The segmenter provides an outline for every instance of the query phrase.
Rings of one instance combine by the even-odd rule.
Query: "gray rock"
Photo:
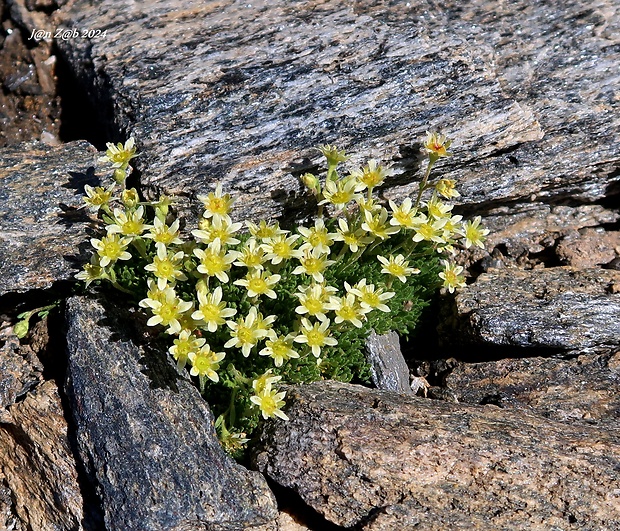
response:
[[[489,403],[508,408],[518,407],[555,420],[574,422],[578,420],[620,427],[620,351],[615,353],[597,354],[584,354],[569,360],[536,357],[521,359],[507,359],[476,363],[460,363],[445,379],[445,384],[456,396],[460,403],[479,404]]]
[[[256,466],[275,482],[295,490],[304,501],[337,525],[369,530],[420,529],[435,531],[450,529],[591,529],[611,531],[620,527],[620,494],[617,483],[620,460],[620,430],[608,431],[588,426],[573,426],[516,410],[448,403],[333,382],[326,381],[289,389],[287,396],[289,422],[272,422],[264,432],[255,458]]]
[[[167,352],[140,346],[131,339],[131,317],[111,309],[106,312],[102,304],[86,298],[73,298],[68,301],[67,351],[69,357],[67,391],[76,425],[80,457],[97,485],[107,530],[205,530],[214,531],[235,530],[268,523],[278,516],[274,499],[265,481],[258,473],[247,471],[224,453],[215,435],[212,413],[194,386],[186,379],[180,376],[166,358]]]
[[[367,360],[370,365],[371,376],[373,384],[379,389],[397,392],[405,394],[414,394],[410,385],[410,380],[409,369],[401,352],[398,334],[393,331],[386,334],[378,335],[373,330],[366,342],[366,354]]]
[[[620,271],[597,269],[579,270],[567,267],[528,270],[506,269],[482,274],[471,284],[460,290],[452,302],[445,305],[440,334],[444,341],[456,344],[532,347],[551,349],[558,352],[573,351],[605,351],[620,344]]]
[[[21,144],[0,149],[0,266],[0,296],[9,293],[21,293],[36,289],[44,289],[61,280],[71,280],[80,269],[79,260],[86,261],[86,257],[80,257],[80,248],[88,245],[88,219],[76,210],[83,205],[83,189],[85,184],[97,185],[95,174],[97,151],[86,142],[78,141],[55,148],[38,143]]]
[[[515,201],[598,200],[618,181],[617,103],[612,90],[618,63],[614,37],[620,18],[607,0],[584,12],[583,2],[576,0],[548,5],[544,10],[524,0],[504,5],[480,1],[464,12],[460,2],[393,4],[369,0],[348,5],[335,1],[282,3],[264,2],[196,5],[156,0],[131,5],[119,0],[95,3],[78,0],[56,12],[56,24],[79,28],[106,28],[108,37],[57,42],[63,54],[97,102],[112,130],[135,135],[144,154],[138,161],[147,195],[164,192],[192,198],[220,181],[238,197],[235,218],[251,218],[306,214],[306,198],[291,172],[313,169],[321,157],[310,148],[322,143],[336,143],[355,154],[352,165],[369,155],[395,161],[396,175],[387,184],[386,197],[414,195],[420,175],[419,141],[426,129],[443,128],[456,139],[453,159],[442,162],[440,171],[460,181],[461,203],[483,210],[500,202],[513,206]],[[196,200],[185,208],[199,209]]]

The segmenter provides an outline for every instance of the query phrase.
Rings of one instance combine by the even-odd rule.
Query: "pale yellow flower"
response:
[[[131,254],[126,249],[132,239],[128,237],[122,237],[118,234],[109,234],[99,239],[91,239],[92,246],[96,249],[99,256],[99,266],[104,267],[119,260],[127,260],[131,259]]]
[[[414,227],[417,209],[413,208],[413,204],[411,198],[407,197],[399,206],[393,201],[389,199],[389,204],[392,211],[392,217],[390,220],[391,225],[401,226],[410,229]]]
[[[170,334],[178,334],[181,330],[180,318],[184,313],[189,311],[192,307],[192,303],[178,298],[173,288],[168,287],[163,290],[163,297],[159,297],[155,300],[148,298],[141,301],[143,305],[149,307],[153,315],[147,322],[147,326],[155,326],[159,324],[168,327],[167,332]]]
[[[351,172],[351,176],[357,181],[356,191],[360,192],[361,191],[367,189],[371,190],[377,186],[383,184],[385,178],[392,175],[394,170],[381,166],[377,160],[371,159],[366,166],[361,169],[357,169]]]
[[[441,262],[444,267],[443,271],[439,273],[439,277],[444,281],[443,286],[452,294],[456,289],[466,285],[464,277],[461,273],[463,272],[463,267],[458,265],[449,263],[447,260],[442,260]]]
[[[446,179],[444,178],[439,180],[435,186],[437,193],[447,199],[452,199],[460,196],[460,194],[455,188],[456,184],[456,180]]]
[[[310,250],[318,250],[320,253],[329,254],[331,245],[333,244],[335,234],[329,233],[322,217],[315,220],[314,227],[309,228],[301,226],[296,230],[302,235],[304,242],[300,248],[301,251]]]
[[[245,279],[240,279],[233,282],[233,284],[242,286],[246,288],[249,297],[257,297],[261,295],[265,295],[274,300],[277,296],[272,287],[280,280],[281,276],[277,274],[270,274],[266,272],[258,270],[248,272]]]
[[[400,229],[399,226],[395,226],[388,223],[388,213],[386,209],[382,208],[379,212],[373,215],[367,212],[364,212],[365,220],[360,227],[374,236],[384,240],[388,239],[392,235],[398,233]]]
[[[261,240],[264,242],[277,236],[285,233],[286,235],[287,231],[280,229],[278,223],[269,224],[265,221],[261,220],[258,225],[250,221],[246,221],[246,225],[252,235],[259,240]]]
[[[326,306],[332,294],[337,292],[336,288],[329,286],[325,286],[322,284],[313,284],[306,287],[298,286],[298,292],[294,295],[299,298],[300,305],[295,308],[295,312],[301,315],[309,315],[323,321],[327,320],[325,313],[328,310]]]
[[[144,238],[152,239],[155,243],[157,247],[161,246],[166,247],[173,244],[177,245],[181,245],[183,242],[179,236],[180,234],[180,223],[178,219],[173,222],[170,226],[166,225],[163,221],[156,217],[153,219],[153,225],[150,229],[149,233],[145,234]]]
[[[322,283],[324,279],[323,273],[328,266],[333,264],[335,261],[327,259],[327,255],[322,254],[316,247],[311,251],[308,249],[305,250],[303,255],[299,258],[300,264],[291,272],[294,274],[306,274],[313,277],[316,282]]]
[[[353,293],[348,293],[342,297],[332,297],[326,307],[329,309],[334,311],[336,316],[334,322],[337,324],[344,322],[344,321],[349,322],[359,329],[363,326],[362,320],[366,320],[365,314],[371,311],[371,309],[360,304]]]
[[[274,330],[269,330],[269,334],[265,341],[265,347],[258,354],[262,356],[269,356],[273,358],[275,367],[279,367],[283,365],[283,363],[289,359],[299,358],[299,354],[293,349],[294,334],[289,334],[285,336],[279,335]]]
[[[447,151],[452,143],[445,135],[439,133],[427,131],[426,135],[427,135],[423,145],[423,149],[429,156],[429,157],[433,162],[442,157],[447,157],[452,154]]]
[[[264,264],[267,259],[263,246],[258,243],[256,239],[253,237],[247,240],[241,250],[237,252],[236,259],[234,264],[240,267],[243,266],[249,269],[264,269]]]
[[[84,200],[90,210],[97,212],[102,206],[107,206],[112,198],[113,193],[115,186],[114,184],[107,188],[99,187],[100,186],[94,188],[87,184],[83,187],[86,193]]]
[[[293,341],[307,344],[311,349],[313,355],[317,358],[320,356],[321,348],[325,346],[334,346],[338,344],[336,339],[330,337],[328,328],[330,323],[328,319],[312,324],[307,318],[301,318],[301,326],[300,333]]]
[[[409,267],[409,262],[405,260],[402,254],[399,254],[395,257],[390,254],[389,259],[382,256],[377,256],[377,258],[384,266],[381,270],[381,272],[398,278],[401,282],[406,283],[407,279],[406,277],[412,274],[418,274],[421,270]]]
[[[223,325],[227,319],[233,316],[237,313],[236,309],[226,307],[226,302],[222,302],[222,289],[218,285],[211,294],[202,289],[197,289],[198,309],[192,315],[192,319],[201,320],[205,322],[209,332],[214,333],[217,329],[219,325]]]
[[[241,348],[244,357],[248,357],[252,348],[257,344],[259,340],[263,338],[268,334],[268,330],[259,324],[257,317],[258,313],[256,307],[253,306],[245,318],[239,317],[236,322],[228,321],[226,323],[231,330],[231,339],[225,343],[224,348],[237,347]]]
[[[355,230],[350,229],[347,220],[339,217],[338,222],[339,227],[333,237],[334,241],[342,241],[353,253],[357,252],[360,248],[368,245],[373,242],[374,238],[367,235],[363,229],[359,228]]]
[[[242,223],[233,223],[231,219],[227,216],[214,216],[210,222],[206,218],[200,221],[202,229],[192,230],[192,235],[199,241],[205,243],[211,243],[219,239],[222,246],[231,245],[237,245],[241,241],[233,236],[242,228]]]
[[[366,284],[366,280],[364,277],[350,289],[345,281],[345,288],[357,297],[362,307],[367,308],[371,310],[378,309],[384,312],[390,312],[390,308],[384,303],[388,300],[395,296],[395,292],[384,292],[383,288],[380,287],[375,289],[374,284]]]
[[[126,212],[119,208],[114,209],[114,223],[107,225],[106,229],[109,234],[122,234],[123,236],[134,237],[140,236],[145,231],[150,229],[151,225],[146,224],[143,219],[144,211],[144,206],[140,206],[134,211],[126,211]]]
[[[184,257],[184,253],[180,251],[174,254],[168,252],[164,246],[158,246],[156,255],[153,259],[153,262],[145,266],[145,270],[152,272],[157,279],[158,289],[163,290],[168,283],[173,284],[178,280],[184,281],[188,279],[182,270],[182,261]]]
[[[268,240],[262,246],[266,254],[264,259],[270,260],[273,265],[277,265],[283,261],[294,257],[298,258],[302,253],[295,247],[299,237],[298,235],[292,235],[287,237],[286,235],[278,235]]]
[[[275,416],[284,420],[289,420],[289,417],[280,409],[285,405],[284,398],[287,392],[279,392],[275,389],[264,389],[263,391],[250,397],[251,402],[259,407],[264,420]]]
[[[219,380],[219,376],[217,372],[220,367],[220,363],[225,357],[225,353],[221,352],[217,353],[211,350],[210,344],[204,344],[198,352],[190,352],[188,358],[192,366],[190,373],[193,376],[199,376],[201,392],[203,392],[205,387],[207,378],[216,384]]]
[[[484,243],[485,237],[489,234],[489,230],[485,229],[480,226],[481,220],[481,216],[476,216],[473,221],[468,221],[464,223],[462,228],[459,232],[465,239],[465,247],[468,248],[474,245],[484,249]]]
[[[182,369],[187,363],[189,354],[198,352],[205,343],[205,338],[199,338],[192,334],[190,330],[183,329],[179,334],[178,338],[174,339],[173,344],[169,349],[170,353],[177,362],[177,368]]]
[[[212,218],[217,219],[228,215],[234,200],[229,194],[222,194],[222,184],[218,183],[216,186],[215,192],[211,192],[205,196],[206,195],[198,195],[197,198],[203,203],[204,207],[203,218]]]
[[[201,260],[197,268],[199,272],[209,276],[216,276],[222,282],[228,282],[229,278],[227,272],[230,268],[232,262],[236,259],[237,253],[227,252],[223,249],[218,238],[205,249],[194,249],[194,255]]]
[[[346,207],[348,203],[361,198],[360,194],[356,192],[357,181],[353,178],[347,178],[349,179],[331,180],[326,181],[323,191],[323,196],[325,199],[319,202],[319,205],[330,203],[334,205],[338,209],[342,209]]]

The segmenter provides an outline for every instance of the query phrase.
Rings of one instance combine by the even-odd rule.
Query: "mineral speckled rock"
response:
[[[509,204],[537,195],[541,200],[571,197],[584,202],[603,198],[618,179],[618,104],[612,88],[619,63],[615,46],[620,17],[609,0],[587,8],[578,0],[539,6],[523,0],[503,5],[482,0],[463,9],[460,1],[393,3],[366,0],[349,5],[337,1],[204,3],[194,6],[160,0],[130,4],[116,0],[94,3],[78,0],[56,12],[56,22],[69,28],[107,28],[107,38],[59,42],[62,53],[118,130],[136,135],[144,156],[138,163],[148,192],[164,191],[188,197],[213,187],[217,179],[239,196],[236,217],[277,216],[301,206],[300,189],[289,170],[311,170],[321,157],[311,147],[325,143],[337,143],[356,155],[351,163],[358,163],[363,155],[393,159],[397,175],[387,184],[392,197],[415,193],[419,176],[419,140],[427,128],[443,128],[456,138],[453,159],[442,162],[442,170],[459,180],[462,203],[481,209],[499,201]]]
[[[106,527],[109,531],[136,529],[157,531],[163,529],[225,531],[265,524],[275,519],[277,515],[274,499],[264,479],[255,472],[250,472],[225,455],[217,439],[213,426],[214,419],[206,403],[192,384],[177,373],[164,350],[144,349],[130,339],[129,316],[105,310],[102,304],[86,298],[71,298],[67,304],[68,376],[67,391],[76,425],[80,456],[97,488],[101,501]]]
[[[598,354],[584,354],[572,359],[564,360],[537,357],[521,359],[507,359],[476,363],[461,363],[446,377],[445,384],[456,396],[459,402],[477,404],[489,403],[508,408],[513,407],[526,408],[538,414],[557,420],[567,421],[584,420],[588,422],[610,425],[620,428],[620,351],[614,353]]]
[[[603,430],[588,426],[572,426],[516,410],[507,411],[496,407],[454,404],[327,381],[289,389],[287,396],[289,422],[273,422],[264,432],[255,458],[256,466],[275,482],[295,490],[305,502],[337,525],[371,530],[420,529],[435,531],[450,529],[593,529],[611,531],[620,527],[620,493],[617,482],[620,463],[620,432]]]
[[[80,485],[78,481],[77,465],[69,441],[67,424],[56,384],[47,380],[26,396],[24,400],[9,407],[3,413],[0,425],[0,503],[0,528],[4,530],[70,530],[95,529],[90,527],[83,527],[83,512],[84,502]]]
[[[550,349],[560,352],[567,351],[604,350],[620,344],[620,271],[597,269],[580,270],[567,267],[528,270],[504,269],[482,274],[471,284],[461,289],[452,302],[444,307],[440,335],[444,340],[460,344],[530,347]]]
[[[54,148],[38,143],[21,144],[0,149],[0,295],[37,289],[49,288],[55,281],[72,279],[79,269],[80,246],[88,242],[87,221],[77,215],[77,209],[83,205],[83,189],[85,184],[95,185],[96,150],[86,142],[80,141]]]

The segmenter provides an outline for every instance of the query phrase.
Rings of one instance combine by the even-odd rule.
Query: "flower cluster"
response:
[[[450,292],[464,285],[463,269],[449,260],[458,247],[482,246],[488,231],[480,226],[480,217],[468,222],[454,212],[449,200],[458,196],[453,180],[441,179],[432,185],[429,180],[431,168],[439,158],[448,156],[449,141],[443,136],[429,133],[424,145],[429,164],[416,198],[381,205],[374,193],[394,172],[374,159],[342,176],[336,167],[348,158],[333,145],[319,148],[327,160],[328,169],[324,179],[309,173],[300,178],[317,201],[319,216],[310,224],[285,231],[277,222],[235,222],[231,216],[234,199],[219,183],[209,192],[198,197],[203,207],[202,217],[190,237],[181,234],[179,221],[172,217],[169,197],[155,202],[141,201],[136,190],[98,187],[86,187],[86,205],[105,221],[105,235],[91,240],[95,253],[78,277],[88,284],[104,278],[121,290],[136,295],[140,285],[147,292],[139,297],[139,305],[149,313],[148,326],[158,327],[172,338],[169,350],[180,371],[187,367],[218,414],[216,425],[224,445],[236,451],[248,441],[245,437],[257,424],[260,417],[288,419],[283,410],[286,394],[280,385],[327,378],[364,380],[369,373],[360,346],[373,328],[380,333],[393,328],[405,333],[412,330],[428,295],[441,283]],[[112,165],[116,178],[130,174],[129,161],[136,155],[132,138],[123,145],[109,145],[104,159]]]

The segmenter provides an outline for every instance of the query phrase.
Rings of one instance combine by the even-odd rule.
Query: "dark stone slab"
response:
[[[267,523],[278,516],[274,499],[263,477],[238,465],[224,453],[215,434],[212,413],[193,385],[178,374],[163,352],[138,346],[131,338],[130,316],[112,310],[109,301],[107,313],[102,304],[86,298],[72,298],[67,302],[68,379],[66,387],[76,425],[79,453],[99,493],[107,530],[206,530],[221,531],[236,530]]]
[[[556,352],[577,351],[605,351],[620,344],[620,272],[612,270],[598,269],[579,270],[568,267],[529,270],[502,269],[480,275],[475,282],[461,289],[452,302],[446,303],[439,337],[450,343],[502,346],[511,346],[549,349]]]
[[[436,531],[450,529],[593,529],[611,531],[620,526],[620,494],[617,483],[620,464],[620,431],[558,422],[518,410],[450,403],[327,381],[288,389],[286,414],[291,418],[287,423],[272,422],[262,435],[262,444],[255,457],[257,467],[274,481],[292,489],[308,504],[332,522],[344,527],[368,530],[421,529]]]
[[[76,210],[83,205],[83,190],[85,184],[96,185],[98,180],[95,175],[97,152],[85,141],[69,143],[59,147],[52,147],[39,143],[27,143],[0,149],[0,296],[12,292],[22,293],[35,289],[44,289],[61,280],[71,280],[80,269],[80,246],[88,246],[88,218]]]
[[[419,140],[427,128],[443,128],[455,138],[453,159],[442,163],[442,169],[460,182],[461,203],[485,208],[498,202],[565,199],[592,201],[607,195],[616,186],[619,155],[617,101],[611,90],[619,62],[613,33],[620,19],[609,0],[587,10],[579,0],[546,5],[544,9],[524,0],[504,5],[481,0],[463,9],[460,2],[389,3],[367,0],[348,5],[336,1],[228,3],[208,2],[195,7],[155,0],[130,6],[118,0],[95,3],[79,0],[59,10],[56,20],[67,27],[108,29],[107,38],[58,42],[63,54],[99,103],[113,129],[136,136],[144,155],[138,162],[148,194],[164,191],[191,198],[221,181],[238,196],[236,217],[281,216],[304,206],[299,187],[290,171],[311,169],[320,158],[313,145],[336,142],[354,154],[353,164],[368,155],[395,161],[396,174],[388,185],[391,197],[414,194],[419,176]]]
[[[519,407],[555,420],[572,422],[580,420],[590,423],[607,424],[620,428],[620,351],[614,353],[598,354],[584,354],[572,359],[564,360],[537,357],[521,359],[512,358],[495,361],[476,363],[460,363],[445,377],[445,384],[462,403],[479,404],[491,403],[506,408]]]

